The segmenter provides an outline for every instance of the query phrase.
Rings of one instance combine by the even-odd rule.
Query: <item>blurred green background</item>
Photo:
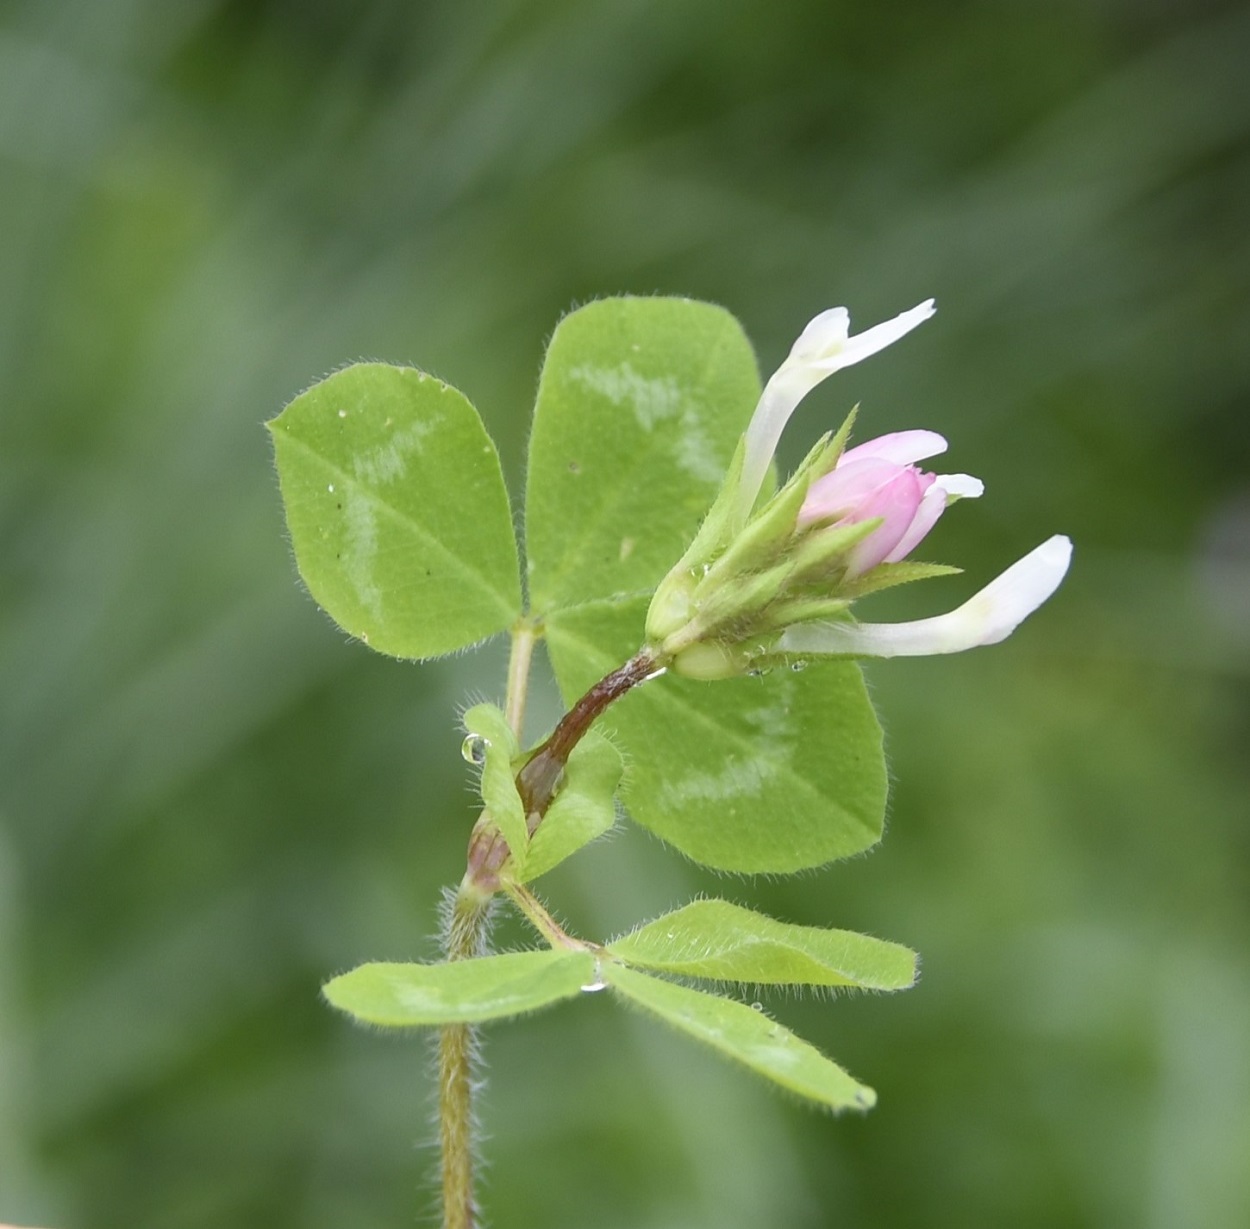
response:
[[[1077,540],[1075,570],[1055,600],[1006,645],[961,657],[871,667],[896,777],[887,839],[871,856],[792,880],[714,879],[630,828],[551,876],[552,903],[596,938],[709,890],[802,922],[858,928],[918,947],[925,975],[905,996],[774,1003],[778,1015],[879,1090],[868,1117],[822,1118],[600,997],[488,1032],[486,1204],[491,1225],[638,1229],[997,1226],[1234,1229],[1250,1224],[1250,350],[1250,9],[1200,0],[899,0],[598,0],[30,0],[0,5],[0,1219],[72,1229],[430,1224],[429,1056],[421,1041],[358,1032],[318,1002],[319,982],[363,959],[432,957],[439,886],[459,878],[472,805],[453,720],[465,700],[501,694],[502,646],[423,667],[382,660],[342,636],[298,588],[261,421],[322,373],[359,356],[418,363],[466,391],[498,438],[515,498],[541,347],[562,311],[600,293],[681,293],[722,302],[744,320],[768,372],[811,314],[844,302],[861,328],[935,294],[938,318],[884,356],[828,382],[794,421],[790,456],[862,399],[864,428],[935,427],[951,437],[950,465],[984,477],[988,496],[944,522],[930,552],[970,572],[880,601],[880,614],[941,610],[1054,531]],[[534,732],[557,715],[549,689],[533,714]]]

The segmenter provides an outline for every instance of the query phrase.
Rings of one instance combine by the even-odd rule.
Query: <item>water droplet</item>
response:
[[[764,1010],[764,1006],[761,1002],[757,1001],[751,1004],[752,1010],[762,1013]]]
[[[606,988],[607,984],[603,977],[601,963],[596,960],[593,980],[580,986],[581,992],[592,993],[600,991]]]
[[[746,672],[749,677],[760,677],[766,672],[761,668],[755,667],[747,670]]]
[[[799,660],[791,663],[790,669],[796,673],[806,669],[809,663],[804,660]]]
[[[470,733],[463,741],[461,747],[462,758],[467,762],[480,766],[486,761],[486,750],[489,745],[488,740],[481,735]]]
[[[342,419],[346,418],[348,412],[344,409],[340,409],[338,412],[338,418]]]
[[[333,483],[327,485],[327,491],[330,493],[334,493],[335,488]]]

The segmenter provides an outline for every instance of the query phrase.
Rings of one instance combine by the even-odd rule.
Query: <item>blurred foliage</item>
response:
[[[557,871],[553,902],[589,935],[611,935],[708,889],[796,922],[863,929],[922,951],[922,984],[902,997],[778,1002],[778,1015],[878,1088],[880,1104],[867,1118],[822,1119],[600,997],[487,1033],[488,1211],[497,1227],[1011,1226],[1230,1229],[1250,1223],[1250,701],[1250,345],[1248,11],[1203,0],[956,0],[948,5],[756,0],[430,0],[8,0],[0,25],[0,1218],[67,1229],[405,1225],[427,1209],[429,1064],[420,1043],[355,1031],[317,1000],[319,982],[361,960],[432,956],[438,886],[458,878],[473,806],[453,724],[458,705],[501,692],[501,648],[426,667],[396,665],[344,640],[296,586],[262,422],[316,377],[355,357],[417,362],[465,390],[499,440],[514,499],[542,342],[564,309],[599,293],[664,291],[721,301],[745,321],[768,371],[812,313],[841,302],[865,325],[936,294],[938,319],[881,358],[829,381],[790,429],[791,456],[859,399],[866,431],[926,425],[950,435],[952,465],[986,478],[988,498],[946,518],[933,554],[967,564],[969,575],[880,599],[881,614],[949,604],[1053,531],[1077,540],[1075,569],[1056,600],[1006,645],[962,657],[872,667],[897,774],[890,831],[874,854],[789,883],[714,879],[630,828]],[[557,714],[549,691],[533,730]]]

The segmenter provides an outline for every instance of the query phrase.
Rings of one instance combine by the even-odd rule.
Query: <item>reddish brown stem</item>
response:
[[[639,684],[661,672],[660,664],[644,649],[619,668],[603,678],[585,693],[563,717],[553,732],[517,774],[516,783],[524,807],[530,835],[536,830],[552,801],[570,754],[598,716],[614,701]],[[497,874],[509,854],[508,846],[494,824],[485,815],[475,828],[471,837],[468,856],[468,875],[481,889],[494,890],[498,887]]]

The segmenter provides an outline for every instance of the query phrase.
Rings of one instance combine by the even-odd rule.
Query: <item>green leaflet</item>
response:
[[[834,1110],[871,1108],[876,1094],[810,1045],[760,1011],[738,1002],[675,984],[605,961],[602,973],[613,990],[691,1036],[789,1090]]]
[[[394,1027],[427,1026],[485,1021],[533,1011],[563,999],[570,998],[598,980],[595,957],[586,952],[545,950],[520,952],[440,964],[367,963],[330,981],[322,989],[330,1004],[364,1023]]]
[[[753,352],[738,322],[725,310],[709,304],[674,298],[613,298],[594,302],[564,318],[553,334],[541,376],[530,448],[526,508],[526,540],[531,601],[536,615],[592,599],[652,589],[684,553],[715,496],[761,391]]]
[[[621,799],[633,818],[695,860],[720,869],[744,872],[793,872],[861,851],[878,841],[883,827],[887,785],[881,730],[868,699],[859,667],[852,662],[821,662],[799,672],[783,668],[766,675],[708,683],[668,676],[650,681],[615,703],[601,718],[632,766]],[[568,703],[635,652],[642,640],[646,598],[623,602],[602,602],[554,613],[547,624],[549,654],[562,691]]]
[[[270,423],[287,520],[300,573],[315,599],[341,627],[380,652],[403,658],[429,657],[459,649],[505,629],[517,616],[521,604],[516,546],[508,500],[496,451],[472,405],[455,389],[415,369],[372,363],[346,367],[305,391]]]
[[[850,932],[783,923],[724,900],[699,900],[643,926],[608,945],[608,950],[629,964],[685,976],[759,984],[800,984],[818,986],[850,986],[878,990],[900,990],[914,984],[916,955],[903,946]]]
[[[532,880],[544,874],[572,854],[610,829],[615,820],[614,794],[624,771],[620,754],[608,738],[592,730],[582,738],[570,756],[561,786],[531,841],[519,874],[525,880]]]

